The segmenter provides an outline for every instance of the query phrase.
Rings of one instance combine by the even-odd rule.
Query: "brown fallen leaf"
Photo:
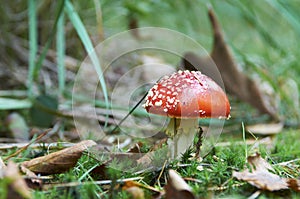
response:
[[[282,178],[276,174],[269,172],[274,170],[270,164],[260,156],[257,152],[254,156],[249,156],[247,160],[250,165],[250,170],[248,169],[243,170],[245,171],[239,172],[233,172],[233,177],[237,178],[237,179],[245,181],[254,186],[262,190],[275,191],[289,189],[289,188],[299,192],[300,188],[300,184],[298,180],[291,178]]]
[[[135,199],[145,199],[145,195],[143,190],[140,188],[135,186],[131,186],[133,187],[130,187],[126,189],[123,189],[130,194],[130,198]]]
[[[22,163],[22,165],[35,173],[44,174],[48,175],[51,174],[63,173],[64,172],[75,166],[75,165],[82,154],[87,148],[96,144],[94,141],[90,140],[85,140],[71,147],[63,149],[63,150],[52,153],[48,155],[36,158]]]
[[[128,29],[132,35],[132,36],[138,40],[142,39],[138,28],[139,28],[138,21],[138,19],[134,16],[132,15],[128,17]]]
[[[157,189],[148,185],[145,185],[135,181],[131,180],[132,181],[128,180],[130,181],[125,181],[124,185],[121,187],[124,189],[126,189],[134,186],[137,187],[149,190],[150,191],[157,193],[158,193],[162,192]]]
[[[21,175],[20,174],[18,168],[16,164],[10,161],[9,161],[7,166],[3,171],[3,178],[1,179],[2,183],[2,186],[7,186],[5,187],[1,187],[7,189],[7,195],[5,196],[1,195],[1,198],[5,198],[24,199],[28,199],[32,198],[30,191]]]
[[[287,179],[287,183],[290,188],[291,189],[295,191],[300,192],[300,180],[298,179]]]
[[[24,178],[26,183],[28,187],[32,189],[41,190],[42,188],[43,181],[34,173],[27,168],[22,165],[20,165],[20,168],[19,168],[22,173],[26,175],[25,176]]]
[[[270,115],[273,119],[278,120],[278,117],[276,107],[272,106],[273,103],[269,100],[273,100],[275,98],[271,98],[260,89],[260,85],[258,85],[255,81],[239,70],[236,62],[233,57],[231,52],[228,46],[225,41],[221,28],[215,15],[211,8],[208,12],[214,35],[214,42],[212,51],[209,57],[201,57],[191,52],[186,53],[182,61],[182,64],[185,69],[192,70],[199,70],[213,79],[220,85],[224,85],[227,92],[235,96],[241,100],[248,103],[254,107],[262,113]],[[217,67],[216,69],[215,64]]]
[[[285,125],[281,122],[277,123],[264,124],[266,123],[259,124],[249,125],[246,126],[246,130],[251,132],[251,133],[263,135],[271,135],[280,133],[284,126]]]
[[[149,186],[146,186],[137,182],[133,181],[126,181],[122,187],[123,190],[127,191],[130,195],[131,197],[129,198],[136,199],[144,199],[145,197],[144,191],[143,188],[149,188]],[[153,189],[156,191],[158,191],[151,187],[152,189],[150,190],[154,190]]]
[[[164,188],[166,193],[166,199],[195,199],[195,197],[193,193],[191,188],[177,172],[171,169],[168,173],[169,173],[169,179],[167,184]]]

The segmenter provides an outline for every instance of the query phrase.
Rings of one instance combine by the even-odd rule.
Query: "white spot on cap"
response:
[[[156,83],[152,88],[152,90],[157,90],[158,86]]]
[[[158,101],[157,100],[154,104],[154,105],[159,107],[160,106],[162,105],[162,100]]]
[[[149,90],[148,95],[148,96],[153,97],[153,93],[154,94],[152,90],[153,89]]]

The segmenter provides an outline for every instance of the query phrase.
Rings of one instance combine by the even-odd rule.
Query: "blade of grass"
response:
[[[76,31],[82,42],[86,50],[92,61],[98,76],[104,97],[106,107],[108,110],[109,105],[107,92],[106,85],[101,67],[100,62],[94,49],[93,45],[85,28],[79,16],[75,10],[72,4],[69,0],[67,0],[66,3],[65,10]],[[105,127],[107,126],[107,122],[105,122]],[[108,117],[108,115],[105,116]]]
[[[0,90],[0,97],[26,97],[27,95],[27,91],[25,90]]]
[[[65,4],[65,0],[61,0],[58,5],[58,9],[56,10],[55,19],[52,30],[44,47],[35,67],[34,74],[33,73],[33,78],[35,79],[37,78],[41,67],[43,62],[44,61],[49,48],[52,41],[55,35],[55,33],[57,29],[57,25],[60,17],[63,11],[64,6]]]
[[[100,1],[96,0],[94,0],[95,9],[96,13],[95,12],[97,19],[96,17],[97,21],[97,27],[99,35],[100,42],[101,41],[105,40],[104,39],[103,23],[102,17],[102,13]]]
[[[298,20],[292,15],[290,11],[289,11],[284,7],[280,4],[280,2],[272,0],[267,0],[266,2],[272,7],[276,10],[277,10],[278,14],[281,14],[286,20],[297,32],[300,36],[300,24]]]
[[[37,25],[36,6],[36,0],[28,0],[28,8],[29,28],[29,63],[28,82],[28,97],[32,97],[33,84],[35,69],[35,61],[37,53],[38,46],[37,45]]]
[[[57,24],[56,44],[57,54],[57,61],[58,73],[58,77],[59,91],[62,96],[65,86],[65,67],[64,63],[65,55],[65,41],[64,22],[64,13],[61,13],[60,17]]]
[[[227,0],[227,3],[237,8],[238,9],[236,10],[240,12],[240,16],[244,18],[246,22],[247,22],[253,26],[257,31],[262,39],[275,50],[279,51],[280,54],[284,55],[288,54],[287,53],[281,46],[273,37],[271,33],[269,33],[266,29],[259,21],[256,16],[254,11],[252,10],[254,9],[249,2],[245,1],[235,1],[235,3],[232,2]]]
[[[242,122],[242,128],[243,140],[245,148],[245,161],[247,161],[248,153],[247,144],[246,140],[245,129],[244,122]]]
[[[20,100],[8,98],[0,98],[0,110],[4,110],[17,109],[24,109],[29,108],[33,105],[32,104],[30,100]]]

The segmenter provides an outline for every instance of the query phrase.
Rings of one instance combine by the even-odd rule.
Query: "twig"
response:
[[[57,147],[64,148],[73,146],[74,144],[75,143],[59,142],[56,142],[52,143],[34,143],[27,147],[33,148],[37,148],[44,147],[49,148],[50,146],[52,150],[54,148]],[[15,148],[21,148],[26,146],[30,143],[8,143],[4,144],[0,144],[0,150],[5,150]]]
[[[213,187],[210,187],[206,190],[211,191],[221,191],[225,190],[229,188],[229,186],[217,186]],[[240,183],[234,184],[230,187],[238,187],[242,186],[246,184],[246,182],[242,182]]]
[[[249,197],[246,199],[254,199],[258,198],[261,193],[261,192],[262,191],[258,190],[255,192]]]
[[[292,160],[288,161],[275,164],[274,165],[286,166],[287,165],[294,162],[300,161],[300,158],[299,158]]]
[[[85,185],[89,185],[93,184],[98,185],[102,185],[111,184],[112,182],[112,180],[104,180],[100,181],[96,181],[78,182],[61,183],[57,184],[47,184],[43,186],[43,189],[46,190],[54,188],[60,188],[73,187]],[[121,183],[129,181],[134,181],[141,180],[144,178],[142,177],[132,177],[134,178],[129,178],[116,180],[117,183]]]
[[[122,121],[121,119],[118,124],[117,124],[113,130],[111,130],[110,134],[114,134],[117,129],[118,129],[121,124],[122,126],[122,124],[134,111],[142,102],[146,97],[148,93],[145,93],[144,95],[136,104],[128,113],[123,119],[122,117]]]
[[[161,187],[160,183],[160,179],[166,166],[167,160],[165,160],[165,161],[162,168],[160,173],[156,181],[156,182],[159,186],[160,187]]]
[[[15,156],[19,154],[25,150],[32,144],[37,141],[38,141],[50,132],[52,129],[48,129],[41,134],[35,139],[34,139],[29,143],[23,147],[18,150],[14,153],[4,159],[4,161],[6,161]]]
[[[186,181],[189,181],[197,183],[203,183],[203,181],[198,179],[188,177],[184,177],[186,178],[182,178]]]
[[[242,141],[240,141],[234,142],[234,145],[244,145],[246,143],[247,145],[260,144],[264,144],[269,145],[267,144],[272,144],[272,139],[269,137],[265,137],[267,138],[264,138],[260,140],[246,140],[246,142]],[[232,142],[220,142],[222,143],[218,143],[214,146],[217,147],[224,147],[229,146],[233,144]]]

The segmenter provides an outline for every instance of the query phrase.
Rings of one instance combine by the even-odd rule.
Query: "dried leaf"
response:
[[[251,132],[252,133],[256,134],[267,135],[278,134],[283,128],[284,124],[281,122],[278,123],[262,124],[248,125],[246,126],[246,130]]]
[[[82,154],[87,148],[96,144],[94,141],[90,140],[85,140],[71,147],[63,149],[63,150],[52,153],[48,155],[36,158],[29,161],[23,162],[22,165],[34,172],[36,173],[45,174],[51,174],[62,173],[66,171],[75,166],[75,165]]]
[[[2,187],[0,188],[5,188],[8,190],[7,195],[6,197],[4,196],[0,196],[5,198],[23,199],[27,199],[32,198],[29,189],[26,184],[24,180],[20,174],[18,170],[18,168],[16,164],[12,162],[8,162],[8,164],[3,173],[3,179],[1,179],[4,183],[1,185],[7,185],[7,187]]]
[[[198,57],[196,54],[189,52],[185,54],[182,63],[185,68],[191,70],[199,70],[213,79],[220,85],[224,85],[227,92],[237,97],[241,100],[250,104],[261,112],[261,113],[270,115],[273,119],[278,120],[277,112],[276,108],[270,105],[273,104],[268,100],[272,100],[274,98],[267,98],[265,93],[263,93],[259,86],[251,79],[246,75],[239,70],[237,65],[228,46],[225,41],[221,28],[214,13],[211,8],[208,13],[212,25],[214,36],[214,40],[213,49],[211,53],[211,59],[208,57]],[[217,65],[217,69],[213,66]]]
[[[270,164],[264,159],[261,157],[259,153],[254,154],[256,155],[248,156],[247,160],[250,165],[250,166],[252,170],[263,171],[267,171],[269,170],[274,171],[274,170]]]
[[[156,193],[160,193],[162,192],[157,189],[148,185],[145,185],[135,181],[131,180],[127,181],[126,180],[122,188],[124,189],[129,188],[134,186],[136,187],[143,188]]]
[[[257,187],[258,188],[263,190],[274,191],[285,189],[288,189],[288,186],[286,182],[281,178],[277,175],[274,174],[267,171],[259,171],[249,172],[249,170],[246,170],[242,172],[233,172],[233,177],[236,177],[237,179],[245,181],[252,185]]]
[[[300,192],[300,180],[296,179],[288,179],[286,180],[289,187],[291,189],[295,191]]]
[[[20,168],[21,172],[25,174],[26,175],[25,180],[26,183],[29,188],[34,189],[38,189],[38,190],[42,189],[42,185],[43,181],[34,173],[27,168],[22,165],[20,165]]]
[[[167,184],[165,187],[166,195],[166,199],[183,199],[181,198],[188,199],[195,199],[195,197],[190,186],[187,184],[177,172],[171,169],[170,171],[169,169],[169,179]]]
[[[145,197],[144,192],[141,188],[135,186],[125,189],[130,195],[131,197],[129,198],[136,199],[144,199]]]
[[[245,181],[254,186],[258,188],[263,190],[274,191],[289,189],[289,188],[298,191],[300,190],[300,186],[299,180],[288,178],[282,178],[279,176],[270,172],[270,171],[274,171],[271,165],[265,160],[257,153],[257,154],[248,157],[248,161],[250,165],[252,171],[248,170],[250,169],[245,169],[244,171],[240,172],[233,172],[233,177],[236,177],[237,179]]]
[[[128,28],[133,37],[137,39],[137,40],[141,40],[142,38],[139,31],[138,19],[136,17],[132,16],[129,17]]]
[[[144,192],[139,183],[132,181],[128,181],[123,185],[122,189],[127,191],[130,195],[131,197],[129,198],[136,199],[144,199],[145,197]]]

